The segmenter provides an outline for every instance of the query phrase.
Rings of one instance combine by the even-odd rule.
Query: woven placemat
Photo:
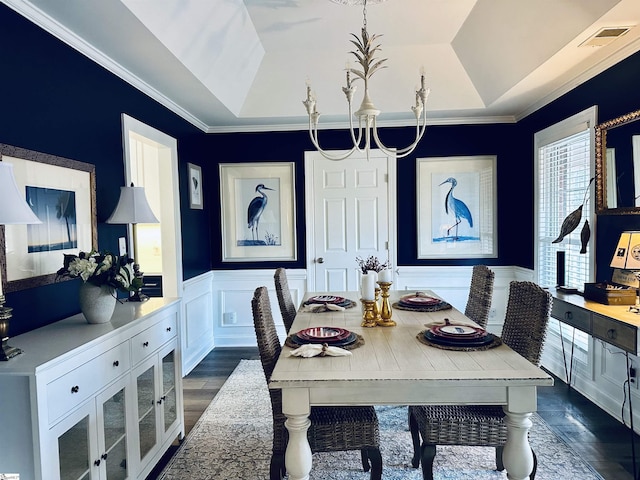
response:
[[[422,330],[415,336],[420,342],[426,345],[442,349],[456,351],[480,351],[487,350],[492,348],[497,347],[503,343],[500,337],[494,336],[492,342],[486,345],[478,346],[456,346],[442,345],[431,341],[425,338],[424,334],[426,330]]]
[[[326,305],[319,305],[311,310],[312,313],[335,312],[340,310],[333,310],[329,309]],[[338,305],[346,309],[355,307],[358,303],[349,299],[345,299],[345,301]],[[304,302],[301,311],[305,311],[304,307],[313,303]]]
[[[338,347],[347,350],[351,350],[359,347],[365,343],[364,339],[360,334],[355,333],[356,337],[357,337],[355,342],[351,344],[343,346]],[[301,345],[293,341],[291,337],[296,334],[290,334],[286,339],[284,344],[288,347],[295,349],[303,345]]]
[[[396,302],[392,304],[392,308],[396,308],[400,310],[404,310],[418,312],[431,312],[451,309],[452,305],[447,302],[443,301],[437,304],[433,305],[417,306],[415,307],[403,305]]]

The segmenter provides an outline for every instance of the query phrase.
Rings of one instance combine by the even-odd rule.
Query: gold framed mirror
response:
[[[596,213],[604,215],[640,214],[640,120],[640,110],[637,110],[595,126],[596,182]]]

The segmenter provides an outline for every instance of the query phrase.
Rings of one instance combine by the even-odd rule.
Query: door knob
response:
[[[320,257],[315,261],[320,264],[324,263],[324,258],[322,257]]]

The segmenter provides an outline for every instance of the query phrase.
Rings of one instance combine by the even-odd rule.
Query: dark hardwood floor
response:
[[[562,380],[556,378],[554,387],[543,387],[538,389],[538,413],[547,422],[554,432],[573,448],[576,453],[595,468],[607,480],[634,480],[630,429],[565,384]],[[185,427],[186,435],[191,430],[199,418],[241,359],[259,359],[258,348],[218,348],[213,351],[183,379]],[[177,448],[177,441],[146,480],[156,479]],[[636,468],[640,468],[640,437],[635,434],[634,439],[637,453]]]

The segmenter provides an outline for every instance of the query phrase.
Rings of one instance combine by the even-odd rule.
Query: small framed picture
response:
[[[194,164],[188,163],[189,200],[191,209],[203,209],[202,172],[201,167]]]

